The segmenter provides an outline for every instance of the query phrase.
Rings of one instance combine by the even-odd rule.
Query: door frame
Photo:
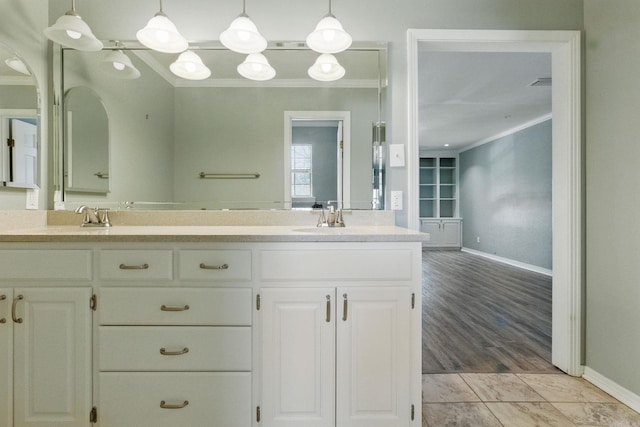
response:
[[[342,122],[342,150],[338,144],[338,152],[335,154],[338,156],[337,177],[338,186],[337,191],[337,208],[346,209],[351,209],[350,181],[351,151],[351,116],[350,111],[284,111],[284,208],[292,208],[291,185],[291,173],[290,169],[291,159],[292,131],[293,121],[298,120],[321,121],[337,121]]]
[[[583,310],[582,155],[581,104],[581,35],[579,31],[454,30],[409,29],[407,33],[408,63],[408,146],[409,160],[407,164],[408,186],[407,209],[409,228],[419,229],[418,191],[419,187],[418,94],[418,47],[426,45],[435,51],[480,52],[539,52],[552,54],[552,110],[553,114],[552,137],[552,225],[553,245],[552,332],[552,363],[567,374],[581,376],[583,372]]]

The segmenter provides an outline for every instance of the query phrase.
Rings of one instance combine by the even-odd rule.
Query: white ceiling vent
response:
[[[535,87],[542,86],[552,86],[552,78],[550,77],[546,77],[542,78],[537,78],[536,80],[529,84],[529,86]]]

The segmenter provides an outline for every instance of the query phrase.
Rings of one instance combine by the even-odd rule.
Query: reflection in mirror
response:
[[[38,114],[39,101],[36,83],[26,63],[14,51],[0,43],[0,138],[2,142],[0,150],[0,179],[5,187],[32,188],[37,188],[39,182],[38,178],[39,150]]]
[[[106,111],[100,99],[93,90],[83,86],[79,86],[66,91],[64,102],[65,133],[64,137],[65,163],[64,161],[65,188],[67,192],[97,193],[107,193],[109,189],[109,124]]]
[[[351,157],[349,167],[350,177],[348,205],[355,209],[372,209],[372,167],[373,147],[372,126],[381,121],[386,87],[386,45],[380,43],[357,46],[336,56],[346,70],[344,78],[334,82],[319,82],[310,78],[307,71],[319,55],[294,43],[279,43],[263,52],[276,72],[275,78],[264,83],[241,78],[236,69],[246,57],[211,43],[190,45],[212,72],[211,77],[198,81],[182,79],[171,73],[169,66],[179,56],[151,51],[134,42],[119,42],[118,48],[126,54],[141,76],[135,79],[114,79],[104,72],[102,59],[107,52],[82,52],[69,49],[62,49],[63,76],[62,81],[64,91],[79,86],[90,87],[102,100],[109,118],[110,140],[109,194],[88,196],[66,191],[64,200],[68,203],[90,203],[113,208],[123,207],[173,209],[281,209],[292,207],[291,195],[286,193],[285,182],[290,179],[285,164],[290,153],[285,151],[285,125],[283,119],[285,111],[348,111],[351,118]],[[319,164],[318,171],[326,170]],[[74,187],[83,185],[74,181]]]

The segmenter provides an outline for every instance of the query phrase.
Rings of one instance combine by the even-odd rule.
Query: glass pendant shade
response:
[[[137,79],[141,75],[138,69],[135,68],[130,59],[122,50],[113,50],[106,54],[102,62],[101,66],[102,71],[109,75],[109,76],[124,79]]]
[[[14,56],[5,60],[5,64],[12,69],[18,72],[26,75],[30,77],[31,73],[26,66],[23,61],[18,58],[19,57]]]
[[[220,34],[220,42],[227,48],[235,52],[246,54],[259,53],[265,50],[267,46],[267,41],[258,31],[256,26],[247,15],[243,13],[239,16],[230,24],[229,28]]]
[[[179,77],[190,80],[202,80],[208,78],[211,74],[211,70],[204,64],[199,56],[192,51],[189,50],[182,53],[175,62],[170,65],[170,70]]]
[[[57,19],[56,23],[44,30],[45,36],[52,41],[57,43],[63,46],[83,51],[100,51],[103,47],[102,42],[96,38],[89,27],[75,11],[75,2],[72,2],[72,9]]]
[[[352,38],[343,28],[341,24],[333,15],[329,14],[322,19],[317,25],[315,29],[306,39],[306,43],[309,48],[319,53],[338,53],[343,51],[350,47],[352,43]]]
[[[321,54],[313,65],[308,70],[309,77],[319,81],[334,81],[342,78],[345,74],[345,69],[341,66],[333,55],[329,54]]]
[[[240,75],[248,79],[258,81],[264,81],[272,79],[276,75],[276,71],[271,66],[265,56],[260,53],[253,53],[248,55],[244,62],[237,66],[237,70]]]
[[[155,16],[150,19],[145,27],[137,32],[136,36],[139,42],[150,49],[160,52],[169,53],[177,53],[184,52],[188,47],[188,42],[178,31],[176,27],[170,19],[161,10]]]

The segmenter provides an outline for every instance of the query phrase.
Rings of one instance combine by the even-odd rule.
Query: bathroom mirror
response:
[[[291,198],[285,195],[286,176],[290,173],[290,146],[285,149],[285,112],[290,111],[350,112],[350,161],[345,170],[349,172],[349,206],[354,209],[372,209],[374,144],[373,129],[384,121],[386,94],[386,43],[355,43],[348,51],[335,55],[347,72],[342,79],[330,83],[312,80],[306,72],[319,56],[296,42],[280,42],[269,46],[264,55],[277,73],[274,79],[266,81],[252,81],[241,77],[236,69],[247,56],[228,51],[215,42],[192,43],[190,47],[212,71],[211,76],[203,80],[189,80],[177,77],[169,69],[179,55],[154,52],[142,47],[137,42],[119,41],[117,47],[112,41],[103,52],[82,52],[64,48],[61,52],[61,80],[64,93],[80,86],[89,88],[101,99],[109,119],[109,193],[86,195],[68,189],[87,187],[76,174],[64,195],[65,202],[72,204],[89,202],[110,208],[175,209],[284,209],[292,206]],[[118,49],[128,57],[137,71],[119,79],[106,55]],[[311,199],[303,207],[311,207],[315,201],[325,205],[329,201]]]
[[[92,193],[107,193],[109,189],[109,123],[106,111],[101,100],[93,90],[84,86],[78,86],[66,91],[64,98],[64,145],[65,159],[64,163],[65,191],[69,192]]]
[[[18,188],[37,188],[39,183],[39,131],[38,124],[39,98],[36,82],[28,66],[22,58],[8,47],[0,42],[0,142],[0,178],[2,186]]]

